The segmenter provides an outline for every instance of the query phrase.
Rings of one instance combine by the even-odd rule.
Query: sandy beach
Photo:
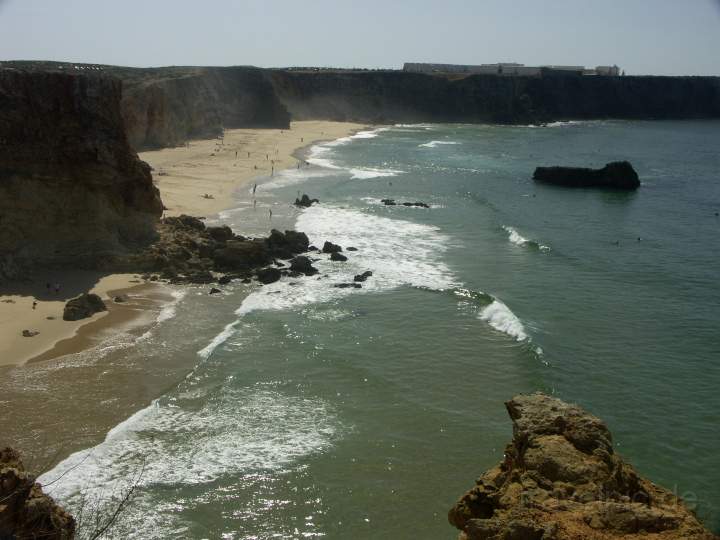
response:
[[[137,275],[127,274],[108,275],[95,272],[64,270],[38,273],[29,281],[5,285],[0,296],[0,365],[22,364],[29,361],[42,361],[81,350],[92,345],[105,330],[119,324],[139,324],[144,314],[172,298],[162,285],[143,283]],[[297,150],[315,142],[340,138],[363,128],[361,124],[317,121],[293,122],[289,130],[267,129],[244,129],[226,130],[223,138],[191,141],[187,146],[140,153],[140,157],[153,167],[153,177],[161,192],[167,216],[186,214],[207,218],[232,206],[243,191],[238,188],[251,185],[254,178],[271,175],[280,170],[298,166]],[[80,321],[62,321],[63,305],[71,298],[88,291],[98,294],[106,303],[108,311]],[[131,301],[117,304],[111,299],[119,294],[127,295]],[[31,337],[23,337],[23,330],[39,333]],[[55,294],[55,284],[60,284],[60,291]]]
[[[275,172],[297,166],[298,160],[295,154],[298,149],[321,140],[331,140],[346,136],[363,128],[362,124],[320,121],[292,122],[290,130],[266,129],[240,129],[226,130],[223,138],[192,141],[187,146],[140,153],[140,157],[153,167],[153,177],[160,190],[167,216],[186,214],[202,217],[211,216],[232,206],[238,195],[242,198],[241,186],[249,186],[254,178],[271,175]]]

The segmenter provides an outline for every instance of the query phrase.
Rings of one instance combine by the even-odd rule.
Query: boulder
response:
[[[207,284],[212,283],[216,280],[212,273],[206,270],[198,270],[187,274],[186,279],[189,283],[200,284]]]
[[[359,250],[355,247],[354,247],[351,246],[346,248],[347,251],[357,251]]]
[[[540,393],[517,396],[505,404],[513,425],[513,439],[504,451],[504,459],[496,466],[485,472],[448,513],[449,522],[461,531],[459,538],[466,540],[493,540],[516,539],[554,540],[637,538],[647,535],[660,534],[663,539],[711,540],[717,538],[705,530],[694,515],[675,494],[639,476],[631,466],[615,453],[611,433],[603,421],[579,407]]]
[[[39,331],[25,329],[25,330],[22,331],[22,336],[25,337],[33,337],[39,334]]]
[[[311,205],[315,203],[319,203],[319,199],[310,199],[307,194],[303,194],[301,198],[299,199],[296,198],[295,202],[295,206],[302,207],[308,207],[313,206]]]
[[[225,285],[231,283],[233,278],[231,275],[222,275],[224,276],[219,277],[217,281],[217,283],[221,285]]]
[[[394,199],[381,199],[381,203],[382,203],[387,206],[393,206],[397,204]]]
[[[323,246],[322,251],[324,253],[335,253],[342,252],[342,247],[338,245],[331,243],[333,242],[326,241]]]
[[[273,256],[283,259],[288,259],[294,256],[308,251],[309,245],[308,237],[305,233],[293,231],[286,231],[283,233],[273,228],[270,235],[266,240],[266,244],[268,249]]]
[[[264,241],[232,240],[226,243],[224,247],[215,251],[213,255],[213,259],[217,269],[223,270],[246,269],[264,265],[269,263],[272,259]]]
[[[106,311],[106,306],[102,300],[98,295],[90,293],[84,293],[79,296],[68,301],[64,307],[63,320],[68,321],[75,321],[90,317],[96,313]]]
[[[113,299],[114,302],[117,303],[124,303],[128,301],[129,301],[129,297],[127,295],[123,294],[119,295],[116,295]]]
[[[292,259],[290,269],[293,272],[298,272],[308,276],[314,275],[318,273],[318,270],[312,266],[312,262],[308,257],[304,256],[297,256]]]
[[[348,260],[348,258],[344,255],[338,252],[332,252],[330,258],[333,261],[344,262]]]
[[[344,289],[345,288],[362,288],[362,285],[359,283],[337,283],[333,285],[333,287],[338,288]]]
[[[607,163],[604,168],[599,169],[553,166],[555,167],[539,167],[534,170],[533,179],[537,181],[568,187],[596,187],[629,190],[637,189],[640,185],[639,177],[630,163],[626,161]]]
[[[258,270],[256,273],[257,280],[264,284],[268,284],[273,283],[277,281],[281,278],[281,272],[278,268],[274,267],[269,267]]]
[[[373,275],[373,271],[366,271],[361,274],[357,275],[354,276],[354,281],[357,282],[364,282],[368,279],[367,278]]]
[[[163,219],[163,223],[175,229],[186,229],[198,231],[201,231],[205,229],[205,224],[198,218],[184,214],[176,217],[167,217]]]
[[[215,288],[214,287],[210,289],[209,293],[210,295],[219,294],[223,291],[219,290],[221,289]]]
[[[206,228],[206,232],[211,238],[217,242],[226,242],[234,237],[232,230],[227,226],[211,226]]]

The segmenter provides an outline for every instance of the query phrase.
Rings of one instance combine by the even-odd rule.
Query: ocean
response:
[[[40,477],[48,492],[85,519],[115,505],[136,484],[132,499],[111,530],[112,538],[362,538],[453,539],[457,533],[447,522],[447,511],[483,471],[500,461],[512,427],[502,403],[518,393],[540,390],[580,404],[609,424],[617,450],[644,475],[693,502],[705,524],[720,532],[720,391],[720,122],[710,121],[590,121],[553,123],[546,126],[396,125],[309,147],[305,166],[259,180],[257,209],[245,202],[215,218],[243,235],[265,235],[271,227],[303,230],[318,248],[327,240],[342,245],[349,261],[337,263],[318,253],[318,277],[286,278],[267,286],[228,285],[221,296],[208,297],[206,287],[187,287],[144,334],[120,338],[111,351],[91,351],[68,361],[30,368],[3,386],[9,399],[34,399],[60,379],[71,404],[46,395],[32,406],[39,416],[75,414],[66,436],[78,450]],[[532,182],[536,165],[598,166],[625,158],[634,164],[643,184],[636,192],[566,189]],[[122,385],[114,398],[99,401],[94,393],[72,394],[76,378],[91,372],[99,394]],[[98,417],[117,424],[100,444],[82,444],[97,436]],[[333,287],[365,271],[373,272],[361,289]],[[300,210],[290,204],[302,192],[320,199],[320,204]],[[401,202],[425,202],[429,208],[403,206]],[[384,206],[387,197],[401,204]]]

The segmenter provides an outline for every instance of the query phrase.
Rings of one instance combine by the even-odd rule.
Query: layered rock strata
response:
[[[0,278],[22,277],[33,266],[97,267],[110,255],[132,251],[155,237],[155,223],[163,211],[157,188],[153,185],[150,167],[139,159],[128,143],[120,108],[121,82],[112,78],[0,68]]]

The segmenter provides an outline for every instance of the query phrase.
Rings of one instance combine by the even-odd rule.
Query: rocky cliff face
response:
[[[378,72],[299,72],[277,70],[270,73],[277,94],[295,119],[313,119],[350,120],[362,122],[467,122],[522,123],[543,122],[561,119],[587,119],[620,118],[635,119],[720,118],[720,77],[593,77],[589,76],[505,77],[478,75],[457,79],[421,74],[392,71]]]
[[[513,439],[506,448],[503,462],[481,475],[474,487],[463,496],[449,512],[449,522],[462,531],[459,538],[465,540],[572,540],[580,538],[592,540],[627,539],[682,539],[711,540],[717,538],[705,529],[677,496],[641,477],[614,452],[611,433],[603,422],[576,406],[542,394],[517,396],[505,404],[513,423]]]
[[[128,143],[120,108],[121,82],[112,78],[0,68],[0,277],[16,277],[34,265],[72,265],[76,267],[95,267],[109,254],[126,252],[155,237],[155,223],[163,210],[158,191],[153,184],[149,166],[139,159]]]
[[[35,477],[26,472],[17,452],[9,448],[0,449],[0,539],[27,539],[71,540],[75,535],[76,521],[48,496],[44,494],[40,485],[35,482]]]
[[[129,140],[136,149],[144,149],[179,145],[190,139],[218,136],[224,128],[285,128],[289,126],[290,116],[285,108],[279,101],[263,70],[255,68],[174,68],[140,69],[114,68],[109,71],[122,79],[124,84],[122,112],[127,127]]]

